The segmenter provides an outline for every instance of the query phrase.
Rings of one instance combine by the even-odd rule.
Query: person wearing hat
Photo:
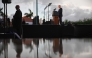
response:
[[[22,22],[22,13],[20,9],[20,6],[18,5],[15,6],[16,11],[14,16],[13,17],[14,21],[14,25],[13,26],[16,31],[16,32],[21,38],[21,34]]]

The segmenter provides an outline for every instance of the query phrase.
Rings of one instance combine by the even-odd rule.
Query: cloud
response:
[[[58,11],[57,5],[60,4],[62,5],[63,11],[63,21],[66,19],[73,21],[80,20],[78,19],[88,18],[92,17],[92,11],[91,13],[92,9],[91,11],[92,7],[92,2],[91,4],[92,0],[38,0],[40,5],[38,9],[39,9],[39,13],[41,14],[38,14],[42,16],[43,12],[44,14],[43,10],[46,5],[48,5],[49,2],[52,2],[52,6],[50,6],[50,18],[52,18],[52,12],[54,8],[57,8]],[[23,13],[27,12],[29,8],[33,10],[33,6],[35,9],[34,5],[35,7],[35,4],[32,5],[33,1],[36,1],[34,0],[12,0],[12,3],[8,5],[8,13],[10,14],[15,13],[15,5],[18,4],[21,6],[21,11],[22,9]],[[3,7],[3,4],[1,2],[3,0],[0,0],[0,8],[1,7]],[[80,8],[82,7],[86,9],[84,9]]]
[[[34,1],[32,0],[12,0],[12,3],[28,3]]]
[[[75,5],[78,6],[88,6],[92,7],[92,2],[91,4],[92,0],[39,0],[39,2],[40,2],[44,5],[46,5],[51,2],[51,3],[56,4],[66,4],[70,3]]]
[[[11,0],[11,4],[26,4],[24,5],[30,4],[34,1],[32,0]],[[0,6],[3,7],[3,5],[2,0],[0,0]]]
[[[57,4],[58,3],[63,3],[61,1],[63,0],[39,0],[39,3],[40,1],[43,5],[47,5],[49,3]]]
[[[92,58],[92,54],[91,56],[92,53],[91,48],[92,48],[91,43],[92,45],[92,42],[85,42],[85,43],[84,45],[84,41],[76,39],[71,39],[73,40],[66,40],[68,41],[64,40],[62,41],[63,43],[63,55],[66,56],[70,56],[67,58]],[[62,57],[65,58],[67,57]]]

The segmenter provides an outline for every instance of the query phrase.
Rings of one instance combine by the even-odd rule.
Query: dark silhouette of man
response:
[[[20,9],[20,6],[18,5],[15,6],[16,10],[14,17],[13,15],[14,22],[13,23],[14,25],[13,26],[16,31],[16,32],[21,38],[21,34],[22,22],[22,13]]]
[[[61,26],[62,23],[62,19],[63,13],[62,15],[63,8],[62,10],[61,5],[58,5],[59,11],[58,9],[59,16],[59,20]]]

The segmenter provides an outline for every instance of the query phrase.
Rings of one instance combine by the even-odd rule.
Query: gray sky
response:
[[[58,11],[57,5],[60,4],[62,6],[63,10],[63,21],[66,19],[73,21],[76,21],[80,19],[87,18],[91,18],[92,16],[92,2],[91,4],[92,0],[39,0],[38,11],[40,18],[43,18],[44,15],[43,14],[44,7],[50,2],[52,2],[52,6],[50,8],[50,14],[52,14],[53,9],[56,8],[57,8]],[[8,5],[8,13],[10,16],[14,14],[16,10],[15,9],[15,5],[18,4],[21,6],[21,10],[23,13],[24,14],[26,12],[28,12],[29,7],[34,13],[35,16],[35,0],[12,0],[12,3]],[[3,7],[3,3],[2,5],[1,0],[0,1],[0,7]],[[52,18],[52,15],[50,15],[50,18]]]

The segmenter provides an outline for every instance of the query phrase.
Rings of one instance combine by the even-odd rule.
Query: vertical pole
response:
[[[39,16],[38,15],[38,0],[36,0],[36,16]],[[37,24],[37,20],[38,18],[36,17],[36,26]]]
[[[7,2],[6,4],[6,24],[5,24],[7,28]]]
[[[48,40],[49,50],[49,58],[50,58],[50,42],[49,41],[51,40]]]
[[[44,10],[44,20],[45,18],[45,8]]]
[[[48,22],[49,20],[49,5],[48,7]]]
[[[5,33],[5,2],[4,4],[4,35]]]
[[[46,13],[46,19],[48,19],[48,13]]]
[[[38,40],[40,39],[36,39],[37,45],[37,58],[39,58],[38,53]]]
[[[4,40],[4,58],[6,58],[6,42],[5,41],[7,40]]]

